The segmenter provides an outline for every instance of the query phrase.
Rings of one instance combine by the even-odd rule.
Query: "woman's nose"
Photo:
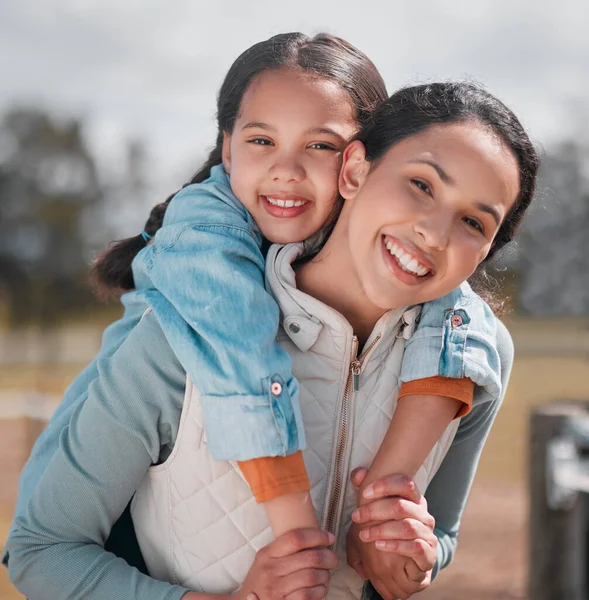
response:
[[[441,214],[440,212],[435,212],[422,217],[416,224],[414,228],[416,233],[427,247],[440,251],[446,249],[449,243],[452,225],[452,218],[448,215]]]

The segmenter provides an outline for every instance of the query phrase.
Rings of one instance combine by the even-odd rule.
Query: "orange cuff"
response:
[[[455,418],[459,418],[469,413],[472,408],[475,384],[471,379],[467,378],[458,379],[437,376],[403,383],[399,392],[398,398],[409,395],[428,395],[443,396],[455,399],[461,402],[462,405],[457,413]]]
[[[237,463],[243,475],[250,487],[255,498],[258,503],[263,503],[283,495],[310,490],[310,484],[302,453],[300,450],[294,454],[283,457],[263,457]]]

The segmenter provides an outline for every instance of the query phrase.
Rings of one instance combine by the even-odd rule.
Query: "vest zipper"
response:
[[[359,358],[357,357],[359,342],[357,336],[353,336],[352,351],[352,357],[347,378],[342,401],[342,407],[340,433],[335,458],[335,473],[332,498],[331,499],[327,516],[325,529],[331,533],[335,533],[334,528],[338,503],[343,487],[343,479],[342,466],[348,434],[349,408],[351,392],[357,392],[359,389],[359,378],[361,369],[364,361],[372,349],[382,336],[379,334],[365,350]]]

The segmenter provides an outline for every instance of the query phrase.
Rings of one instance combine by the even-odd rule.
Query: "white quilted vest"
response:
[[[351,513],[357,505],[356,493],[349,481],[350,472],[356,467],[370,465],[385,434],[395,408],[399,385],[398,381],[405,342],[413,332],[419,309],[390,311],[379,320],[358,362],[354,362],[355,342],[351,327],[340,314],[313,298],[297,290],[291,264],[300,252],[299,245],[271,248],[267,261],[267,285],[280,305],[283,320],[278,342],[292,355],[294,373],[300,384],[300,397],[307,442],[304,458],[312,487],[311,494],[319,522],[335,533],[339,567],[332,575],[328,599],[360,598],[363,581],[346,563],[345,552],[346,533],[351,523]],[[177,439],[172,453],[165,462],[151,468],[137,491],[132,504],[132,515],[140,547],[151,575],[158,579],[180,584],[195,591],[213,593],[230,593],[236,590],[244,579],[257,551],[273,539],[263,507],[256,502],[235,463],[213,460],[207,449],[199,391],[188,379]],[[451,445],[459,422],[454,419],[415,478],[421,491],[425,491]]]

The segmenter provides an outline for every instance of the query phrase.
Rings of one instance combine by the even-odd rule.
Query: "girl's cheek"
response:
[[[339,168],[327,168],[322,169],[318,177],[318,182],[319,180],[322,188],[321,193],[322,193],[331,197],[337,195],[338,191],[338,186]]]
[[[341,160],[334,156],[330,161],[326,161],[318,167],[319,176],[323,179],[333,181],[337,184],[337,179],[338,179],[341,166]]]

